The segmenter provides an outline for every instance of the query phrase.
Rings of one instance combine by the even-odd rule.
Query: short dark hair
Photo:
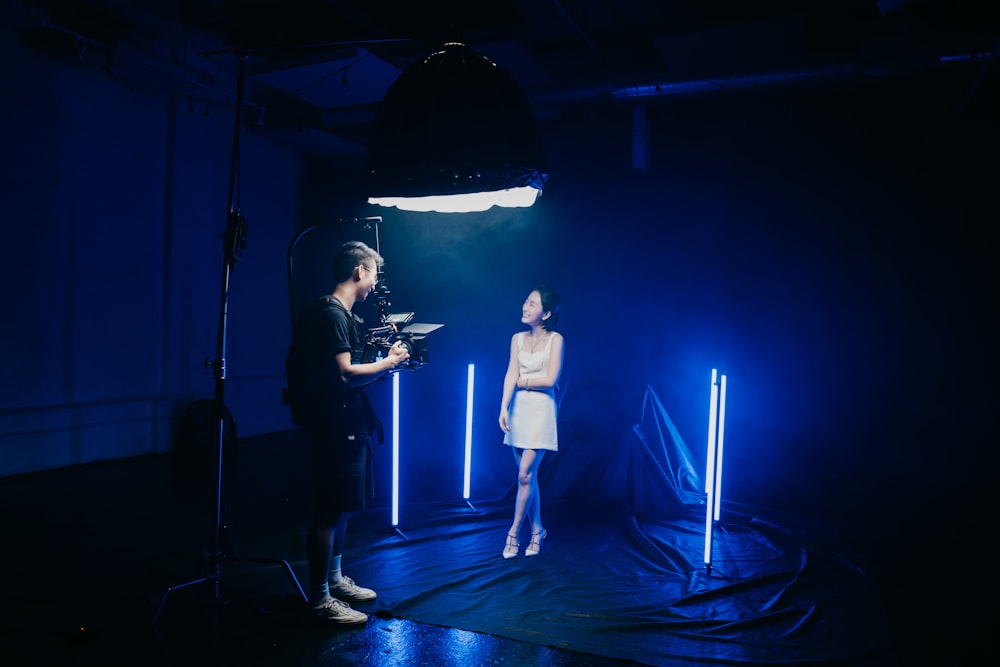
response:
[[[367,260],[374,261],[377,270],[383,266],[384,260],[379,253],[366,244],[360,241],[347,241],[340,247],[334,258],[333,265],[333,278],[336,285],[350,278],[355,268]]]
[[[558,320],[560,304],[561,300],[559,294],[549,287],[545,285],[539,285],[532,291],[537,291],[540,296],[543,315],[546,312],[551,312],[549,319],[543,319],[541,323],[544,329],[549,330],[553,329]]]

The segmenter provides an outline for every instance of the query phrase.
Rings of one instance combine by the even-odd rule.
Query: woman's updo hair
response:
[[[551,315],[547,319],[542,319],[542,325],[544,329],[549,330],[553,329],[557,322],[559,317],[560,297],[557,292],[545,285],[539,285],[534,290],[539,292],[543,314],[550,311]]]

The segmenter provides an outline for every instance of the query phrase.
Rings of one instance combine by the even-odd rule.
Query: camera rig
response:
[[[380,271],[374,291],[375,297],[375,306],[379,314],[380,326],[368,330],[360,358],[361,363],[372,362],[382,356],[383,352],[399,341],[407,350],[410,356],[406,363],[399,366],[396,370],[420,367],[428,362],[428,348],[426,336],[445,325],[439,324],[412,323],[414,312],[389,313],[392,304],[389,297],[391,293],[384,279],[384,273]]]

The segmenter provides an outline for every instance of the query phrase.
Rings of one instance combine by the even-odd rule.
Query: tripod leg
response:
[[[286,574],[298,592],[304,602],[308,602],[308,597],[290,565],[286,560],[274,558],[252,557],[244,557],[224,557],[228,561],[238,561],[281,565]]]
[[[202,578],[183,583],[169,588],[164,592],[153,619],[153,625],[157,624],[160,615],[166,602],[167,598],[171,592],[194,585],[202,583],[207,583],[216,579],[212,577],[204,577]]]
[[[290,580],[297,589],[304,602],[308,602],[308,596],[300,584],[292,569],[287,561],[281,559],[281,564]]]

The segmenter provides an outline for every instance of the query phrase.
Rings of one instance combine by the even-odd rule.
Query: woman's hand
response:
[[[506,432],[510,430],[508,420],[508,414],[506,411],[501,413],[499,416],[499,424],[502,431]]]

